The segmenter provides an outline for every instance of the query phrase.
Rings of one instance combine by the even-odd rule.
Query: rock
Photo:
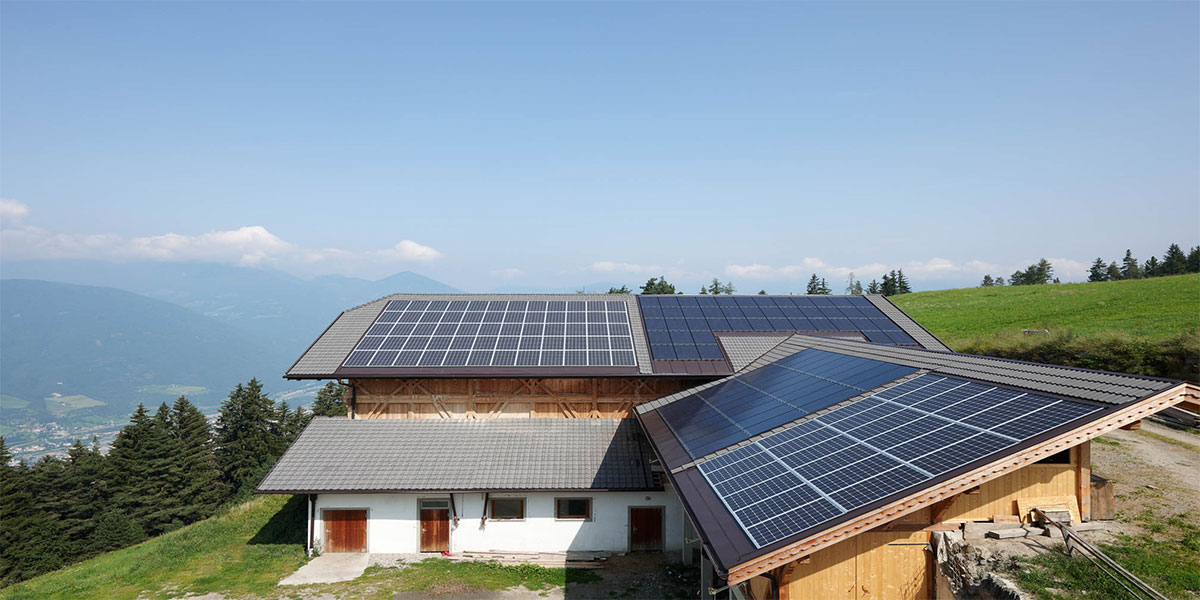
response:
[[[985,522],[967,522],[963,524],[963,539],[968,540],[984,540],[988,531],[996,528],[995,523]]]

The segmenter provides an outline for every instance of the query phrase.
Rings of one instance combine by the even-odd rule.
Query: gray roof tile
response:
[[[652,452],[634,419],[399,419],[357,420],[317,417],[312,422],[259,485],[259,493],[313,492],[547,490],[619,489],[655,489],[649,463]]]

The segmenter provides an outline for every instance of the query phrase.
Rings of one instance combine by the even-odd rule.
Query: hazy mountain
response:
[[[7,262],[0,264],[0,273],[6,278],[23,278],[112,287],[173,303],[239,328],[292,355],[293,360],[318,336],[340,311],[391,293],[453,293],[459,290],[416,273],[402,272],[376,281],[333,275],[305,280],[280,271],[209,263],[150,262],[116,263],[96,261],[54,260]]]
[[[279,378],[294,356],[271,343],[230,325],[170,303],[111,288],[14,279],[0,283],[0,390],[5,396],[4,423],[31,418],[42,422],[88,415],[125,418],[139,401],[151,404],[173,400],[178,392],[207,388],[209,392],[197,393],[207,405],[215,405],[236,384],[256,376],[277,390],[287,385]],[[42,400],[57,395],[66,398],[60,402]]]

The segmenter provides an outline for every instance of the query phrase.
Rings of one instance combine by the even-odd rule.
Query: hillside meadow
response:
[[[1200,274],[1174,276],[1110,282],[955,289],[915,293],[891,297],[892,301],[956,351],[1079,367],[1200,381]]]

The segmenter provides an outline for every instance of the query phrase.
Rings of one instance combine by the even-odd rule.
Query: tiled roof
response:
[[[740,339],[735,342],[721,341],[729,360],[654,360],[651,354],[638,296],[625,294],[394,294],[344,311],[285,374],[289,378],[425,377],[573,377],[654,375],[663,376],[720,376],[737,370],[756,357],[749,355],[766,343],[760,340]],[[378,367],[356,368],[344,366],[347,358],[390,300],[439,301],[623,301],[627,307],[636,367],[563,366],[551,367],[483,367],[461,366],[421,367]],[[885,298],[877,296],[864,296],[867,300],[922,347],[939,350],[949,349]],[[819,332],[825,335],[859,335],[852,332]],[[774,340],[780,340],[791,331],[770,334]],[[739,333],[716,332],[723,340]],[[746,339],[754,335],[739,336]]]
[[[788,334],[770,335],[756,335],[718,334],[717,338],[731,364],[734,371],[738,371],[759,358],[776,346],[789,338]]]
[[[259,493],[410,491],[564,490],[606,489],[613,490],[655,489],[649,463],[652,452],[634,419],[401,419],[355,420],[320,417],[316,417],[258,486]]]
[[[943,374],[970,378],[984,382],[1021,388],[1037,392],[1115,404],[1131,401],[1174,386],[1179,382],[1159,378],[1073,368],[949,352],[940,352],[908,347],[887,346],[802,335],[795,335],[766,354],[755,364],[765,364],[807,348],[811,348],[910,366]]]
[[[635,296],[630,294],[394,294],[344,311],[293,366],[285,375],[290,378],[330,378],[339,377],[338,370],[358,342],[374,322],[388,302],[392,300],[492,301],[531,300],[554,301],[624,301],[627,307],[635,357],[638,365],[637,372],[643,374],[651,373],[651,359],[645,331],[641,324],[641,313]],[[451,368],[463,372],[463,376],[479,376],[466,373],[466,368]],[[583,367],[578,374],[582,375],[595,367]],[[519,372],[520,368],[512,368],[512,372]]]

